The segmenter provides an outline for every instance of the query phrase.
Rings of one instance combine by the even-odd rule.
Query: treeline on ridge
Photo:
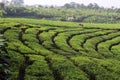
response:
[[[82,22],[97,23],[116,23],[120,22],[120,13],[119,15],[120,9],[118,8],[113,8],[115,7],[107,8],[101,7],[97,4],[95,3],[91,3],[87,5],[77,3],[73,2],[69,3],[64,4],[66,5],[60,6],[44,6],[40,5],[28,6],[19,6],[9,5],[5,6],[5,5],[1,3],[0,6],[1,12],[0,10],[1,16],[2,17],[22,17],[33,18],[37,18],[41,19],[42,18],[55,20],[68,21]]]

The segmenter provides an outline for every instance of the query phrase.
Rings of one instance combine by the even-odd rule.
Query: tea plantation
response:
[[[120,80],[120,25],[118,24],[97,24],[83,23],[83,27],[78,24],[80,23],[70,22],[53,21],[47,20],[26,19],[22,18],[4,18],[0,19],[0,31],[6,41],[7,45],[6,49],[10,58],[10,70],[11,75],[10,80],[63,80]]]

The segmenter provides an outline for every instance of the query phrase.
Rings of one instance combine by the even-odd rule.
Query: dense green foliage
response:
[[[114,23],[119,22],[119,19],[120,15],[117,11],[116,13],[117,10],[101,9],[97,9],[81,8],[63,8],[65,7],[61,8],[52,8],[36,7],[6,7],[6,9],[5,10],[7,14],[3,15],[9,17],[26,17],[30,18],[28,17],[33,18],[44,18],[56,20],[69,21],[69,20],[72,21],[83,22],[98,23]]]
[[[10,64],[9,59],[10,59],[8,55],[7,51],[5,47],[7,47],[4,42],[3,36],[4,35],[0,34],[0,80],[7,80],[9,76],[9,71],[10,73],[9,68]],[[1,34],[1,30],[0,32]]]
[[[43,18],[55,20],[68,21],[82,22],[97,23],[119,23],[120,21],[120,13],[119,15],[120,9],[118,8],[113,8],[115,7],[109,8],[107,8],[101,7],[95,3],[95,4],[90,3],[89,5],[80,4],[72,2],[70,3],[68,3],[63,6],[58,6],[60,7],[54,6],[56,7],[52,6],[48,7],[49,6],[44,7],[46,6],[37,5],[39,6],[22,6],[23,2],[23,0],[12,0],[13,6],[12,4],[8,6],[5,6],[5,8],[3,3],[0,4],[0,9],[4,10],[3,11],[3,16],[6,17],[22,17],[33,18],[37,18],[41,19]]]
[[[7,41],[8,47],[6,47],[8,53],[11,58],[10,60],[11,62],[10,71],[11,69],[11,75],[10,80],[18,80],[18,76],[20,73],[21,68],[25,67],[22,69],[25,74],[25,80],[120,80],[120,53],[120,32],[119,34],[120,29],[120,25],[118,24],[97,24],[83,23],[83,26],[80,26],[79,23],[73,22],[68,22],[54,21],[42,19],[42,20],[18,18],[4,18],[0,19],[0,29],[4,35],[4,37]],[[25,56],[29,57],[29,61],[25,63]]]
[[[0,80],[6,80],[10,77],[9,73],[10,75],[9,67],[10,65],[9,62],[10,64],[8,55],[5,51],[4,53],[4,49],[2,50],[0,49]],[[4,47],[0,47],[1,48],[5,48]]]

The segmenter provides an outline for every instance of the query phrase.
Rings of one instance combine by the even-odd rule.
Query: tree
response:
[[[81,5],[78,7],[82,8],[86,8],[87,7],[83,4],[79,4]]]
[[[0,3],[0,17],[2,17],[5,12],[5,7],[4,3]]]
[[[69,3],[67,3],[62,7],[69,8],[79,8],[80,6],[80,4],[73,2]]]
[[[90,3],[90,5],[89,3],[87,7],[90,9],[99,9],[100,8],[98,4],[96,3],[92,4],[94,3]]]
[[[66,3],[63,7],[68,8],[72,8],[70,4]]]
[[[23,6],[24,4],[24,0],[12,0],[11,3],[11,5],[16,6]]]
[[[99,9],[100,8],[98,4],[96,3],[94,3],[94,9]]]
[[[4,7],[4,3],[0,3],[0,10],[4,10],[5,6]]]
[[[95,6],[91,3],[89,3],[87,7],[90,9],[91,9]]]

